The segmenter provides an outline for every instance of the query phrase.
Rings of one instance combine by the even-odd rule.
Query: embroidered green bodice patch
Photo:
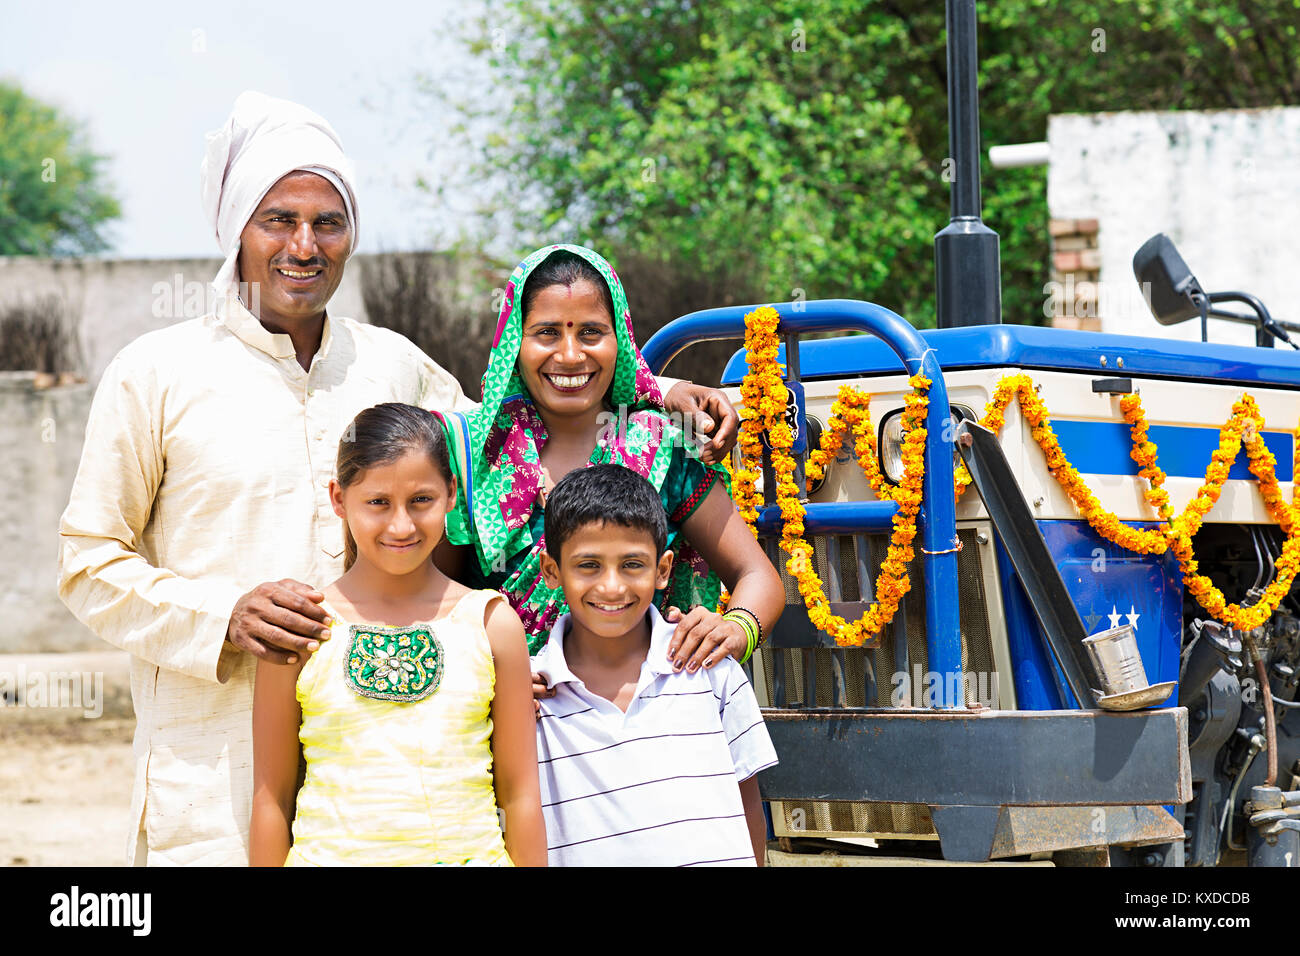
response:
[[[345,662],[345,681],[354,692],[368,698],[405,702],[419,701],[432,695],[440,684],[445,664],[444,648],[427,627],[420,626],[401,628],[372,625],[351,625],[350,647]]]

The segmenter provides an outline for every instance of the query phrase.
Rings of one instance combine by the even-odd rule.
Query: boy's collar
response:
[[[563,650],[563,641],[568,628],[571,615],[565,612],[555,623],[544,646],[533,659],[534,668],[544,677],[548,690],[560,683],[579,680],[569,668]],[[651,628],[651,640],[647,661],[652,672],[659,675],[669,675],[675,673],[667,656],[668,646],[676,625],[665,621],[657,608],[652,605],[648,612]]]
[[[558,618],[551,630],[546,643],[533,658],[532,667],[543,676],[548,689],[554,688],[557,684],[578,680],[569,668],[564,656],[562,646],[563,637],[569,622],[570,614],[566,613]]]
[[[674,673],[671,663],[668,659],[668,646],[677,626],[664,620],[658,609],[652,605],[649,612],[651,628],[651,643],[647,658],[651,671],[657,674],[666,675]]]

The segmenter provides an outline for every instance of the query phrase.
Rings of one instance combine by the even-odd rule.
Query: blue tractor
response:
[[[1256,310],[1257,345],[1248,347],[1001,324],[997,236],[980,222],[974,0],[948,0],[950,136],[956,167],[952,223],[935,237],[939,328],[922,332],[881,305],[845,299],[777,304],[798,487],[842,384],[868,393],[884,480],[901,480],[902,412],[913,374],[930,379],[923,495],[910,588],[889,625],[863,647],[842,647],[813,625],[777,544],[782,524],[768,450],[764,452],[763,507],[755,527],[786,584],[787,611],[752,661],[752,675],[781,763],[759,777],[779,845],[789,852],[823,849],[964,861],[1049,858],[1059,864],[1157,866],[1300,865],[1300,605],[1293,588],[1261,625],[1247,629],[1222,624],[1195,599],[1173,550],[1140,554],[1115,544],[1084,520],[1015,400],[996,434],[975,423],[1007,376],[1027,376],[1064,454],[1103,509],[1137,530],[1159,526],[1120,403],[1139,395],[1175,511],[1197,496],[1235,403],[1248,392],[1266,424],[1257,434],[1275,460],[1276,480],[1290,502],[1300,408],[1300,356],[1279,323],[1250,295],[1205,293],[1164,236],[1153,237],[1134,258],[1137,277],[1151,284],[1150,305],[1163,324],[1206,315],[1241,318],[1219,306],[1241,300]],[[898,504],[874,491],[851,452],[841,451],[806,497],[805,531],[832,611],[855,620],[870,606]],[[1230,601],[1249,608],[1282,570],[1285,538],[1241,450],[1193,541],[1198,570]],[[749,306],[696,312],[661,329],[642,350],[656,373],[692,342],[743,336]],[[727,364],[722,383],[737,387],[749,366],[743,350]],[[954,471],[965,465],[974,487],[957,499]]]

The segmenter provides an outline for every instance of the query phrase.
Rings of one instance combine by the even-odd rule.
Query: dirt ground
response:
[[[23,712],[0,712],[0,866],[122,866],[125,860],[133,766],[131,744],[133,719],[55,719]]]

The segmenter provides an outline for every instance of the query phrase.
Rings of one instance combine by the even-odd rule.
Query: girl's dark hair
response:
[[[336,465],[337,482],[345,490],[368,468],[393,462],[412,450],[426,454],[450,488],[454,481],[442,426],[432,413],[411,405],[391,402],[380,404],[362,411],[351,422],[340,441]],[[343,567],[350,570],[357,557],[357,546],[344,519],[345,558]]]
[[[610,289],[603,276],[589,261],[570,251],[561,249],[550,254],[532,271],[522,289],[521,300],[525,318],[537,295],[546,288],[556,285],[570,286],[580,280],[589,281],[601,292],[606,309],[612,321],[616,318]]]

